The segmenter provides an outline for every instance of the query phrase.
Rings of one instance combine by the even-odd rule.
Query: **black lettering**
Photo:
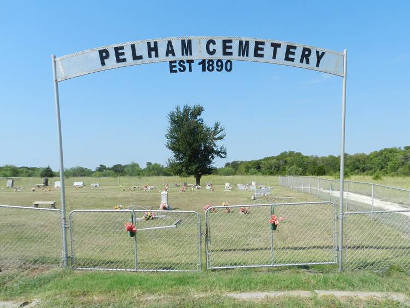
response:
[[[124,58],[120,58],[125,55],[125,52],[121,51],[124,50],[124,46],[117,46],[119,47],[114,47],[115,56],[116,60],[117,63],[126,62],[126,59]]]
[[[102,49],[97,52],[99,52],[100,62],[102,66],[105,66],[105,60],[109,58],[109,51],[106,49]]]
[[[192,56],[192,41],[190,40],[181,40],[181,52],[182,56]]]
[[[264,47],[265,43],[264,41],[255,41],[254,50],[254,57],[262,57],[264,56],[263,53],[259,53],[264,51]]]
[[[324,50],[323,52],[318,52],[320,51],[316,50],[316,59],[317,57],[316,63],[316,67],[319,67],[320,65],[321,60],[325,54]]]
[[[295,55],[295,51],[297,47],[292,45],[287,45],[286,49],[285,56],[284,60],[287,61],[295,62],[293,61],[296,59],[289,56],[293,56]]]
[[[152,52],[155,52],[155,56],[154,57],[158,58],[158,45],[157,41],[154,41],[154,45],[152,48],[151,42],[147,42],[147,46],[148,56],[150,58],[152,58]]]
[[[141,55],[137,55],[136,52],[135,44],[131,44],[130,47],[131,45],[132,56],[133,60],[142,60],[143,58],[143,56]]]
[[[216,49],[214,47],[212,51],[210,48],[210,44],[215,45],[216,45],[216,44],[215,40],[211,39],[207,41],[206,46],[206,50],[209,55],[214,55],[216,53]]]
[[[222,40],[222,55],[225,56],[232,56],[234,52],[230,51],[232,48],[232,40],[230,39],[228,40]]]
[[[249,41],[245,41],[239,40],[238,52],[238,56],[247,57],[249,57]]]
[[[169,57],[170,54],[175,57],[175,54],[172,42],[171,40],[168,40],[167,45],[166,51],[166,55],[164,56]]]
[[[303,63],[305,58],[306,64],[309,64],[310,60],[309,58],[311,54],[311,49],[306,47],[303,47],[300,60],[300,63]]]
[[[185,72],[186,68],[185,65],[185,61],[183,60],[179,60],[178,63],[179,69],[178,67],[179,72]]]
[[[278,48],[281,48],[281,44],[279,43],[272,42],[271,45],[272,49],[273,47],[272,59],[276,59],[277,55],[277,52]]]
[[[176,62],[178,61],[169,61],[169,67],[170,73],[176,73],[178,72],[176,68]]]
[[[194,60],[186,60],[186,63],[188,63],[189,72],[192,72],[192,65],[194,62]]]

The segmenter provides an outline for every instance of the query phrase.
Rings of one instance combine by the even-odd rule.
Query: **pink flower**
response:
[[[279,225],[279,221],[276,215],[272,215],[269,221],[270,224]]]
[[[125,227],[126,231],[133,231],[135,229],[136,232],[136,229],[134,225],[135,224],[133,224],[129,222],[127,222],[126,224],[125,222]]]

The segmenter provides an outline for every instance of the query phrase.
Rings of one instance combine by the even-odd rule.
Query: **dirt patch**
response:
[[[358,298],[362,300],[376,299],[381,300],[391,300],[410,306],[410,302],[408,298],[405,294],[401,293],[391,292],[369,292],[347,291],[321,290],[309,291],[296,290],[294,291],[283,291],[261,292],[233,293],[226,293],[225,295],[229,297],[234,298],[238,300],[249,300],[247,301],[262,300],[267,298],[286,297],[294,297],[311,298],[316,296],[320,297],[331,296],[335,297],[339,299],[348,298]]]

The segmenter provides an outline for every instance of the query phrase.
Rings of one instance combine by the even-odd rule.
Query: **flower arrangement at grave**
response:
[[[269,223],[271,227],[271,230],[276,230],[280,223],[280,222],[284,220],[284,218],[283,217],[279,217],[279,219],[276,215],[272,215],[270,219],[269,218]]]
[[[154,213],[150,211],[146,211],[148,212],[145,212],[143,216],[144,220],[148,221],[149,220],[153,220],[155,217]]]
[[[137,229],[136,231],[136,229],[135,225],[132,223],[128,222],[126,223],[125,224],[125,229],[128,233],[130,237],[135,237]]]
[[[166,203],[165,202],[161,202],[160,205],[160,210],[168,210],[168,207]]]
[[[250,213],[248,209],[245,207],[240,207],[239,213],[245,215],[246,215]]]
[[[124,207],[121,205],[115,205],[114,208],[114,210],[120,210]]]
[[[203,209],[205,212],[209,209],[211,210],[208,210],[212,213],[215,213],[216,211],[216,209],[211,206],[213,205],[208,204],[204,206]]]
[[[226,201],[225,200],[222,204],[222,206],[226,207],[224,209],[224,211],[227,213],[231,213],[232,211],[233,210],[229,207],[229,203]]]

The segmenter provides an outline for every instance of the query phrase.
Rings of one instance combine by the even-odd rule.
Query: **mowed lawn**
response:
[[[334,265],[319,265],[288,268],[223,270],[192,273],[124,273],[65,271],[41,267],[17,272],[7,270],[0,273],[0,299],[39,299],[45,307],[71,306],[76,307],[104,306],[111,307],[141,306],[156,307],[199,307],[215,306],[220,307],[255,306],[268,307],[275,303],[280,306],[309,307],[348,307],[360,305],[392,307],[399,304],[391,301],[362,301],[355,299],[341,300],[334,298],[319,299],[283,298],[258,302],[238,301],[226,297],[226,292],[326,289],[403,292],[410,296],[410,281],[408,273],[401,272],[400,267],[385,268],[377,273],[362,270],[338,274]],[[277,207],[275,213],[286,218],[277,231],[271,232],[267,223],[271,208],[250,208],[250,215],[240,215],[237,209],[228,214],[222,210],[210,214],[214,232],[210,236],[211,260],[215,266],[270,263],[273,257],[277,263],[309,262],[334,260],[333,209],[325,204],[317,207]],[[70,178],[66,180],[68,211],[79,209],[112,209],[117,205],[129,208],[158,209],[160,202],[160,192],[165,184],[169,184],[169,202],[173,209],[198,211],[201,215],[203,234],[204,228],[203,206],[207,204],[219,205],[223,203],[248,205],[258,203],[319,201],[315,196],[293,191],[279,185],[278,177],[262,176],[207,176],[202,179],[202,189],[181,192],[180,188],[184,182],[193,184],[193,179],[173,177]],[[132,240],[123,230],[123,222],[130,215],[125,213],[118,215],[104,216],[105,224],[101,224],[101,217],[77,214],[77,231],[83,234],[80,241],[76,241],[79,265],[88,266],[106,265],[111,268],[115,262],[121,266],[130,267],[134,265]],[[178,233],[158,231],[155,237],[139,234],[139,253],[141,265],[162,267],[163,260],[169,261],[176,256],[189,269],[196,269],[195,243],[190,235],[195,230],[196,220],[191,218],[182,223]],[[55,200],[60,208],[59,191],[52,186],[48,189],[34,188],[42,179],[16,179],[17,192],[2,185],[0,191],[0,204],[21,205],[30,206],[34,200]],[[36,261],[37,265],[46,263],[59,253],[59,228],[33,217],[22,224],[32,232],[20,233],[13,229],[0,231],[0,237],[7,237],[7,241],[35,251],[36,229],[40,222],[53,232],[55,239],[52,251],[43,252],[44,258]],[[378,224],[375,234],[361,242],[364,234],[374,227],[374,219],[362,218],[348,226],[351,233],[350,239],[358,238],[354,246],[377,246],[385,240],[383,234],[409,242],[408,235],[390,225]],[[236,184],[244,184],[252,182],[272,187],[272,196],[251,201],[251,191],[238,191]],[[409,262],[406,251],[372,250],[370,256],[378,260],[397,258]],[[389,185],[400,182],[404,188],[410,182],[410,178],[383,178]],[[359,264],[366,264],[366,254],[351,250],[351,256]],[[73,181],[85,181],[86,187],[78,189],[72,187]],[[9,227],[19,223],[19,216],[9,217]],[[224,192],[225,182],[232,183],[233,191]],[[205,190],[205,183],[213,183],[215,191]],[[142,191],[143,185],[151,185],[155,188],[149,192]],[[175,217],[168,217],[163,223],[172,224]],[[146,227],[158,225],[158,221],[144,223]],[[101,188],[91,189],[90,183],[99,183]],[[270,250],[273,233],[275,252]],[[50,213],[49,221],[59,220]],[[87,225],[95,226],[88,232]],[[10,252],[9,258],[18,258]]]

